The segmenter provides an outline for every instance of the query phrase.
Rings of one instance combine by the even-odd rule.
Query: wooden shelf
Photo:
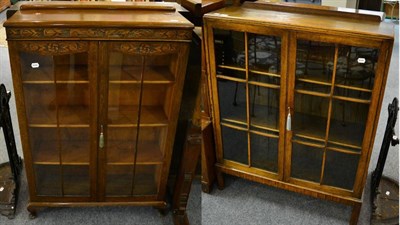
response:
[[[341,145],[344,150],[348,149],[351,145],[351,148],[357,148],[361,149],[361,144],[354,140],[362,140],[365,128],[359,124],[345,121],[345,122],[333,119],[331,119],[330,126],[330,130],[329,134],[328,141],[333,141],[337,145]],[[318,140],[324,142],[325,138],[327,121],[326,119],[322,117],[299,113],[295,113],[297,118],[302,117],[299,119],[293,120],[292,128],[294,135],[305,139],[309,139],[311,144]],[[348,129],[347,127],[351,127],[353,129]]]
[[[107,165],[133,165],[134,161],[134,146],[133,142],[109,141],[107,145]],[[154,143],[146,143],[140,142],[138,147],[137,158],[136,163],[145,165],[148,164],[162,164],[164,160],[163,155],[161,151],[160,146]]]
[[[56,141],[49,141],[45,140],[38,144],[31,147],[33,156],[33,163],[39,165],[60,165],[62,161],[62,165],[89,165],[90,157],[90,150],[89,141],[85,142],[81,141],[75,141],[71,140],[67,141],[61,141],[60,145],[61,147],[61,162],[60,159],[60,154],[58,148],[59,143]]]
[[[137,165],[135,172],[135,179],[133,173],[133,166],[129,165],[107,165],[106,188],[106,196],[111,196],[116,197],[120,196],[122,197],[136,195],[156,195],[158,190],[158,181],[157,177],[159,173],[160,166],[154,165]]]
[[[232,64],[234,65],[219,65],[216,67],[223,69],[228,69],[238,71],[246,72],[246,69],[238,66],[239,65]]]
[[[298,134],[309,137],[309,139],[315,138],[324,140],[325,138],[327,122],[327,119],[323,117],[308,114],[297,112],[292,116],[292,127],[293,133],[294,135]]]
[[[111,182],[107,182],[106,189],[106,196],[111,197],[109,196],[116,197],[125,197],[134,195],[138,195],[142,196],[146,195],[156,195],[157,193],[157,184],[154,182],[149,182],[149,181],[145,184],[141,182],[137,183],[133,186],[132,182],[131,180],[127,180],[125,175],[108,175],[109,179],[113,181]],[[127,189],[129,188],[127,187],[133,187],[131,188]]]
[[[296,79],[296,83],[298,82],[302,82],[306,83],[315,84],[327,86],[331,86],[332,84],[328,82],[325,81],[325,80],[318,77],[317,79],[312,79],[298,78]]]
[[[247,127],[246,115],[232,114],[231,116],[230,114],[228,118],[221,118],[221,122],[225,122],[239,125],[246,125]]]
[[[272,77],[279,78],[281,77],[280,74],[272,73],[267,71],[261,70],[258,68],[256,69],[249,69],[249,72],[257,75],[260,75]]]
[[[338,88],[350,89],[351,90],[359,91],[372,93],[372,90],[370,89],[355,87],[353,86],[338,84],[333,85]]]
[[[362,124],[352,122],[335,120],[331,119],[331,125],[329,133],[329,141],[333,141],[338,145],[342,145],[343,147],[342,148],[346,149],[348,148],[343,148],[349,145],[354,147],[352,148],[359,148],[360,151],[362,145],[361,141],[363,140],[365,130],[365,126],[361,125]],[[351,129],[348,128],[351,127]]]
[[[59,126],[68,127],[69,125],[73,126],[88,127],[90,120],[89,113],[90,115],[90,110],[88,106],[80,106],[76,105],[74,106],[62,106],[58,107],[58,122],[57,119],[57,109],[55,106],[51,107],[37,106],[33,107],[27,115],[28,121],[28,125],[31,127],[53,127],[59,125]]]
[[[31,69],[27,70],[23,73],[22,78],[24,84],[41,84],[62,83],[89,83],[88,74],[88,70],[87,66],[79,65],[81,66],[74,66],[72,71],[70,65],[63,65],[59,66],[55,69],[51,67],[46,67],[38,69]],[[54,75],[56,75],[56,81],[54,76]]]
[[[255,110],[257,111],[253,113],[251,109],[250,112],[250,129],[252,127],[265,130],[269,130],[278,131],[279,129],[279,108],[270,107],[263,105],[256,105]],[[262,115],[261,112],[265,112]]]
[[[123,106],[116,108],[112,108],[110,105],[108,113],[108,121],[109,127],[136,127],[137,125],[138,106]],[[141,121],[140,126],[168,126],[168,119],[162,107],[160,106],[142,106],[141,111]]]
[[[60,197],[65,196],[90,196],[90,190],[89,166],[85,165],[81,166],[72,165],[74,166],[64,166],[62,167],[58,165],[36,165],[36,191],[38,196],[56,196]]]
[[[141,66],[125,66],[121,67],[114,66],[110,67],[109,78],[109,83],[140,83],[141,70]],[[149,66],[145,68],[144,75],[144,84],[169,84],[175,82],[174,75],[172,74],[167,66]]]

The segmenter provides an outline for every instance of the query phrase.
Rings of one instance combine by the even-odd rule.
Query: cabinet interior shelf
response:
[[[266,76],[270,77],[274,77],[278,78],[282,77],[278,74],[272,73],[266,71],[255,69],[249,69],[248,71],[253,74]],[[228,69],[236,71],[246,72],[247,70],[244,68],[236,67],[234,66],[218,65],[218,68],[224,69]],[[233,77],[225,75],[219,74],[221,75],[217,75],[217,77],[222,78],[226,77],[231,78]],[[243,81],[243,79],[235,78],[241,81]]]
[[[372,93],[372,90],[370,89],[356,87],[345,85],[337,84],[333,85],[336,87],[349,89],[352,90],[365,92]]]
[[[70,140],[57,142],[57,141],[44,140],[33,145],[32,148],[35,149],[33,157],[33,162],[36,164],[48,164],[57,165],[61,163],[67,165],[89,165],[89,141]],[[59,146],[61,149],[61,155],[59,150]],[[81,138],[79,137],[73,137],[76,138]]]
[[[330,144],[335,145],[339,148],[349,149],[353,149],[355,151],[361,151],[361,143],[358,143],[357,140],[361,140],[364,133],[363,126],[357,123],[345,121],[345,126],[343,122],[335,119],[331,119],[330,126],[335,128],[329,132],[327,143]],[[292,129],[294,133],[294,137],[300,140],[311,143],[316,143],[320,145],[324,145],[325,140],[326,126],[326,119],[318,116],[309,115],[301,113],[296,113],[292,116],[297,117],[303,122],[298,121],[292,124]],[[354,129],[345,129],[348,127],[352,127]],[[339,130],[339,128],[343,128]]]
[[[108,112],[109,123],[108,124],[109,127],[137,127],[137,118],[139,107],[137,106],[124,106],[114,107],[110,106]],[[167,126],[169,122],[167,117],[162,107],[160,106],[141,106],[141,117],[140,126]]]
[[[141,74],[142,70],[140,66],[125,66],[119,67],[115,66],[110,67],[109,83],[119,84],[118,83],[130,84],[141,83]],[[150,66],[146,67],[145,66],[143,81],[146,84],[171,84],[175,82],[174,77],[167,66]]]
[[[134,161],[134,151],[132,143],[117,141],[110,141],[107,145],[107,165],[133,165]],[[136,163],[144,165],[149,164],[163,164],[163,155],[160,148],[157,144],[151,143],[144,143],[140,142],[138,146],[137,156]]]
[[[309,79],[301,78],[297,78],[296,81],[297,83],[298,81],[307,83],[316,84],[328,86],[330,86],[333,84],[331,83],[322,81],[321,79]]]
[[[71,126],[89,127],[89,107],[85,105],[78,105],[58,106],[60,107],[53,106],[47,107],[38,105],[33,107],[27,113],[28,118],[29,126],[33,127],[35,126],[39,127],[40,126],[48,126],[52,127],[57,125],[66,127]],[[58,111],[58,121],[57,118],[57,109]]]
[[[88,84],[89,82],[90,81],[78,80],[62,81],[57,81],[50,80],[46,81],[23,81],[23,84],[38,84],[36,85],[42,84],[46,85],[53,84]]]
[[[332,95],[314,91],[303,90],[295,89],[295,93],[307,95],[326,98],[331,98],[350,102],[366,104],[370,104],[371,102],[371,100],[360,99],[351,97],[340,96],[336,95]]]
[[[23,83],[32,83],[32,84],[36,83],[40,84],[41,83],[45,84],[52,83],[75,83],[73,82],[80,83],[88,83],[88,67],[85,65],[74,66],[72,67],[68,65],[56,65],[55,68],[47,66],[48,67],[42,67],[34,69],[29,68],[28,70],[23,73],[22,77]]]
[[[326,82],[319,80],[321,79],[312,79],[298,78],[297,77],[296,82],[302,82],[306,83],[322,85],[326,86],[330,86],[333,84],[331,83]],[[334,84],[334,87],[343,88],[352,90],[365,92],[372,93],[372,90],[370,89],[363,88],[351,86],[349,85],[338,84]]]
[[[251,69],[248,71],[255,74],[267,76],[280,78],[281,76],[279,74],[271,73],[260,70]]]
[[[247,70],[244,68],[238,67],[234,65],[218,65],[218,68],[227,69],[235,70],[237,71],[241,71],[245,72]]]

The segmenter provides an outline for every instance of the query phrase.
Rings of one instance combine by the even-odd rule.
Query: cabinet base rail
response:
[[[164,201],[147,201],[145,202],[29,202],[27,208],[29,215],[30,218],[33,219],[37,217],[37,210],[41,208],[62,207],[68,208],[71,207],[97,207],[120,206],[152,206],[156,209],[159,210],[160,214],[164,215],[166,210],[167,210],[167,203]]]

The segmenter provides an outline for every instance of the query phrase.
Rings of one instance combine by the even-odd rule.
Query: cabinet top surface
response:
[[[209,13],[205,15],[205,21],[209,21],[218,20],[227,22],[240,20],[244,23],[252,25],[266,25],[270,27],[300,31],[323,33],[327,34],[350,33],[364,36],[381,38],[386,39],[394,39],[394,28],[393,24],[377,21],[368,17],[368,15],[363,15],[347,12],[333,12],[330,10],[320,10],[314,7],[307,9],[306,7],[293,7],[287,10],[284,4],[278,4],[276,8],[273,4],[268,4],[246,3],[239,7],[235,6],[225,8]],[[307,13],[307,10],[312,11],[314,13]],[[279,8],[283,5],[285,8]],[[289,5],[294,6],[294,4]]]
[[[169,28],[193,29],[193,25],[176,11],[174,5],[159,3],[148,3],[126,2],[122,3],[98,2],[46,2],[42,3],[28,2],[21,5],[20,9],[4,23],[5,27],[93,27],[121,27]]]

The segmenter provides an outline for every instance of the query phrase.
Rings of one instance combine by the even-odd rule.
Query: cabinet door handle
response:
[[[286,129],[287,131],[291,131],[291,115],[290,110],[291,110],[289,106],[288,108],[287,121],[286,125]]]
[[[104,146],[104,136],[103,129],[103,125],[101,125],[101,130],[99,138],[99,147],[101,150]]]

